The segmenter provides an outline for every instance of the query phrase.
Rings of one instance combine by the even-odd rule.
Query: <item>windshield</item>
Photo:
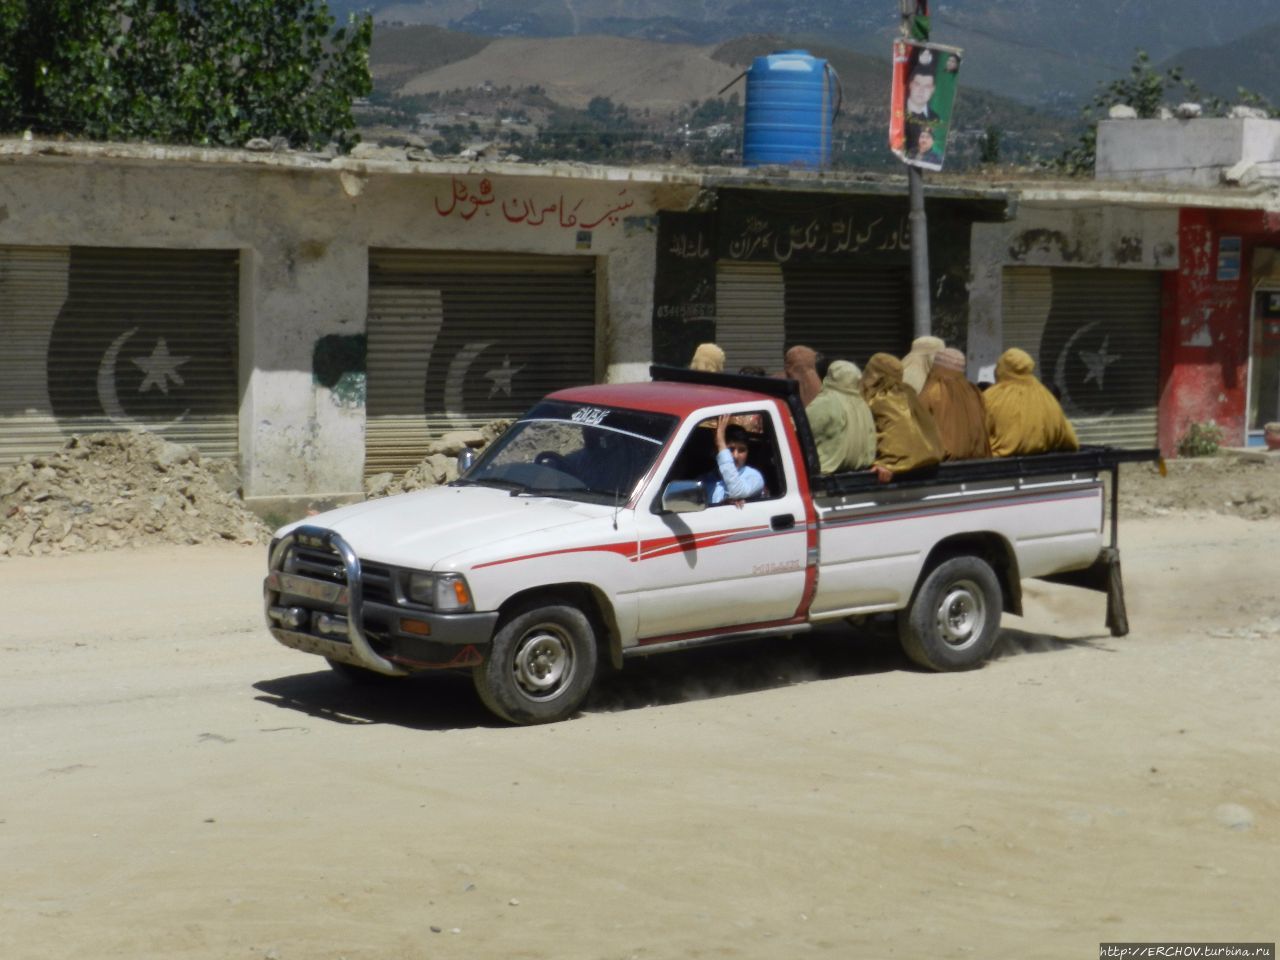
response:
[[[537,494],[607,503],[627,502],[641,478],[647,473],[678,422],[675,417],[628,410],[551,401],[544,401],[519,420],[485,452],[459,483],[500,486],[511,490],[513,494]]]

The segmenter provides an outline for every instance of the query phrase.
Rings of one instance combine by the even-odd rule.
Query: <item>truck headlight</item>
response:
[[[405,587],[406,597],[413,602],[425,605],[441,612],[461,612],[473,610],[473,604],[469,589],[465,579],[462,575],[451,573],[441,574],[417,571],[409,572]]]

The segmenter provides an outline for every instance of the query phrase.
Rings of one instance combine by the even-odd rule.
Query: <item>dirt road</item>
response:
[[[1124,522],[1121,533],[1134,634],[1116,641],[1103,630],[1103,597],[1028,583],[1027,618],[1007,618],[1002,657],[973,674],[919,673],[885,640],[857,639],[847,632],[638,664],[604,684],[585,714],[565,724],[520,730],[491,722],[465,683],[428,677],[375,693],[348,689],[317,660],[274,644],[260,622],[261,547],[178,547],[0,562],[0,743],[0,958],[376,960],[875,957],[1096,957],[1099,941],[1280,940],[1280,697],[1279,521],[1181,515]]]

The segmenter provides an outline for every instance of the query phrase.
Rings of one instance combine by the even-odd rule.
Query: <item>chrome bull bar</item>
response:
[[[379,655],[371,646],[362,627],[363,596],[360,560],[348,543],[337,532],[304,524],[283,537],[274,545],[269,557],[269,572],[264,584],[265,613],[273,636],[284,645],[321,655],[390,676],[403,676],[408,672]],[[321,546],[333,550],[342,562],[346,580],[345,586],[286,572],[283,568],[290,550],[297,541],[305,539],[309,546]],[[346,615],[313,612],[301,607],[281,605],[280,598],[282,592],[346,607]],[[307,632],[303,627],[314,618],[313,629],[322,636]]]

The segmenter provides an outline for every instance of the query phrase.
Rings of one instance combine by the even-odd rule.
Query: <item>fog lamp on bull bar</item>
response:
[[[465,579],[461,574],[447,573],[442,574],[417,571],[413,571],[408,574],[405,584],[405,594],[409,600],[429,606],[438,611],[445,612],[464,612],[473,609],[472,599]]]

